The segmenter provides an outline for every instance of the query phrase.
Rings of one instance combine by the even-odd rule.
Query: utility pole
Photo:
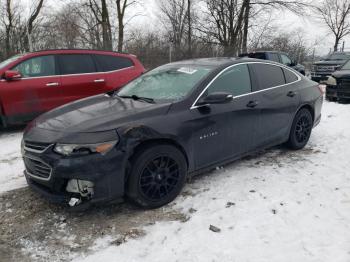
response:
[[[343,53],[345,49],[345,41],[343,41],[342,50]]]

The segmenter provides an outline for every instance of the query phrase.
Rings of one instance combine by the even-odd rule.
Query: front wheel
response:
[[[131,161],[131,167],[127,187],[127,194],[130,199],[141,207],[148,208],[156,208],[164,205],[175,199],[180,192],[185,182],[187,171],[187,162],[182,152],[175,147],[170,145],[154,145],[145,148],[138,153],[136,155]]]
[[[313,125],[313,121],[312,116],[309,110],[305,108],[302,108],[296,115],[293,121],[292,127],[290,133],[289,139],[287,143],[287,145],[291,148],[296,150],[304,148],[308,141],[310,137]]]

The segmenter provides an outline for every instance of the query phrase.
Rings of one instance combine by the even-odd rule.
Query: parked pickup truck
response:
[[[317,81],[318,82],[323,80],[327,80],[329,76],[330,76],[336,71],[342,67],[346,61],[350,59],[350,52],[334,52],[328,56],[324,59],[320,61],[315,62],[312,66],[311,73],[311,77],[313,81]]]
[[[238,56],[241,57],[247,57],[259,59],[275,61],[276,62],[281,63],[287,66],[292,68],[302,74],[305,75],[305,68],[303,65],[299,64],[291,59],[286,53],[278,51],[254,51],[256,52],[247,53],[243,53]]]
[[[326,99],[330,101],[350,101],[350,60],[344,64],[340,69],[332,74],[328,79],[326,83],[327,84],[326,93]]]

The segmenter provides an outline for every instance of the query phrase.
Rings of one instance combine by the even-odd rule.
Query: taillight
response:
[[[322,95],[326,93],[326,85],[322,84],[320,84],[319,83],[318,88]]]

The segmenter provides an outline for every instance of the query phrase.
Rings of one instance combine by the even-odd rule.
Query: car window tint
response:
[[[280,62],[279,57],[279,55],[274,53],[270,53],[269,56],[270,60],[277,62]]]
[[[290,66],[288,65],[291,65],[292,62],[290,58],[287,56],[283,54],[281,54],[281,56],[282,64]]]
[[[54,56],[50,55],[46,56],[42,56],[36,57],[26,60],[13,68],[11,69],[14,70],[19,71],[22,75],[24,77],[38,77],[55,75],[56,73]]]
[[[262,59],[262,60],[266,60],[266,56],[265,53],[250,53],[248,56],[251,58]]]
[[[95,55],[95,58],[97,62],[99,69],[99,71],[107,72],[121,69],[134,66],[133,61],[128,58],[115,56],[103,55]]]
[[[58,58],[60,67],[60,71],[62,75],[73,74],[92,73],[97,71],[96,70],[94,62],[91,56],[92,55],[85,55],[76,54],[72,55],[59,55]]]
[[[255,73],[259,88],[259,90],[261,90],[273,87],[279,86],[285,84],[285,80],[283,72],[281,67],[273,65],[267,64],[255,63],[257,64],[252,64]],[[258,90],[253,90],[256,91]]]
[[[207,95],[216,92],[224,92],[229,93],[235,96],[246,94],[251,92],[251,82],[250,77],[249,70],[247,65],[237,65],[227,70],[216,79],[210,86],[207,91]]]
[[[286,81],[286,83],[291,83],[297,81],[298,79],[297,75],[289,70],[285,69],[283,69]]]

